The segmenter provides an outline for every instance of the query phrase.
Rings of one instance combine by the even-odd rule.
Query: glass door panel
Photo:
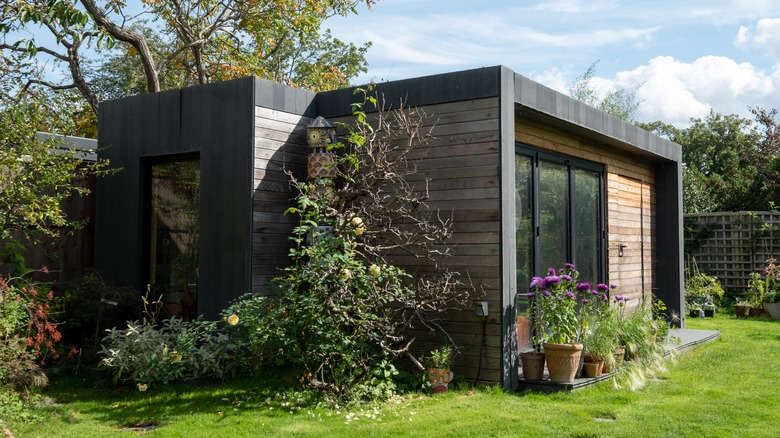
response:
[[[568,235],[569,223],[569,178],[568,165],[544,160],[539,160],[538,223],[539,230],[537,240],[539,264],[537,266],[537,273],[542,274],[550,267],[562,267],[564,263],[569,262],[568,244],[570,240]]]
[[[574,182],[575,192],[573,222],[574,220],[574,255],[573,262],[577,267],[583,279],[595,279],[600,278],[601,231],[600,214],[600,172],[578,168],[575,171]]]
[[[516,275],[518,292],[516,302],[518,347],[521,352],[532,348],[530,337],[531,331],[531,322],[527,316],[528,300],[525,294],[529,285],[533,268],[533,203],[532,188],[533,174],[532,157],[516,154],[515,173],[516,190],[515,194],[516,210]]]
[[[156,296],[161,296],[166,310],[170,315],[180,316],[187,321],[197,316],[198,260],[200,214],[200,160],[190,158],[152,164],[149,176],[149,209],[150,215],[148,243],[149,251],[149,283]]]

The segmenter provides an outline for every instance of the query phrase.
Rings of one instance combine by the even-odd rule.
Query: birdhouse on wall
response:
[[[308,145],[312,150],[308,156],[308,163],[307,168],[309,180],[313,180],[327,178],[334,178],[336,175],[336,164],[335,155],[331,152],[327,151],[327,147],[335,142],[335,127],[323,117],[319,116],[307,126],[307,141]]]

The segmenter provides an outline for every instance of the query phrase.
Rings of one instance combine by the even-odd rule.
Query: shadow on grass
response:
[[[196,414],[212,414],[220,420],[239,411],[262,409],[266,416],[271,417],[287,415],[292,410],[316,406],[320,401],[315,393],[302,391],[288,375],[277,373],[272,374],[264,373],[262,377],[254,376],[241,377],[224,382],[202,381],[153,387],[141,393],[134,385],[114,385],[107,375],[74,376],[70,375],[55,376],[44,393],[56,403],[48,409],[65,424],[79,423],[85,417],[100,423],[122,428],[148,424],[160,426],[179,421]],[[75,405],[75,409],[59,409],[64,404]]]

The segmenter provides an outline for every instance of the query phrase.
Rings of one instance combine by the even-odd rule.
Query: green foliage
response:
[[[324,390],[346,399],[370,398],[393,393],[407,376],[397,369],[405,358],[423,368],[409,348],[415,340],[407,338],[406,330],[414,325],[447,335],[435,318],[449,310],[462,309],[471,293],[457,288],[456,274],[441,267],[438,261],[449,253],[450,222],[441,220],[437,211],[428,207],[422,194],[408,183],[405,177],[414,172],[415,164],[410,158],[429,136],[419,131],[423,120],[415,116],[415,111],[402,108],[386,113],[369,90],[358,89],[358,102],[353,105],[354,125],[345,126],[347,143],[329,145],[329,151],[337,151],[337,181],[323,180],[301,182],[290,176],[297,192],[296,205],[286,212],[298,216],[299,221],[292,234],[291,264],[273,282],[268,296],[246,296],[234,303],[223,315],[237,316],[239,328],[249,342],[248,354],[256,360],[289,367],[299,372],[301,380],[312,388]],[[425,268],[416,278],[392,262],[392,253],[413,254]],[[369,116],[367,110],[379,109],[379,114]]]
[[[605,95],[591,83],[595,75],[596,67],[599,61],[594,61],[582,75],[576,78],[570,86],[569,91],[570,96],[587,104],[627,122],[632,123],[634,122],[638,113],[640,102],[636,96],[641,84],[631,89],[620,89],[608,92]]]
[[[137,384],[138,389],[142,391],[155,384],[167,384],[176,380],[191,378],[206,377],[221,379],[232,376],[243,366],[241,345],[233,341],[229,335],[229,328],[224,330],[220,329],[217,322],[198,320],[186,322],[179,318],[173,317],[163,321],[159,328],[151,323],[129,322],[126,329],[111,328],[103,340],[101,365],[112,372],[114,381],[131,381]]]
[[[719,304],[725,293],[720,283],[716,277],[705,274],[698,269],[695,259],[693,259],[690,265],[686,270],[685,281],[684,285],[686,302],[690,303],[694,301],[703,305],[705,301],[712,302]]]
[[[451,367],[453,355],[452,346],[446,345],[434,350],[432,350],[430,356],[431,368],[450,369]]]
[[[79,151],[63,148],[54,137],[44,141],[34,135],[37,131],[60,130],[67,132],[72,126],[72,122],[53,112],[42,95],[22,94],[16,99],[0,92],[0,125],[5,127],[0,133],[0,202],[0,241],[3,245],[5,258],[12,257],[20,251],[18,245],[11,243],[22,234],[33,240],[38,234],[57,235],[66,230],[82,227],[83,223],[78,219],[66,217],[61,204],[71,196],[80,196],[90,193],[83,181],[89,176],[106,173],[107,162],[86,163],[78,158]]]
[[[235,303],[224,314],[237,314],[241,326],[254,327],[255,338],[249,351],[266,354],[274,363],[290,365],[300,370],[311,386],[328,389],[338,394],[351,397],[361,396],[371,388],[365,382],[378,379],[391,386],[395,373],[385,374],[398,342],[394,338],[399,335],[401,322],[394,317],[399,310],[390,304],[408,302],[414,292],[402,282],[410,276],[398,267],[377,262],[367,265],[357,251],[356,237],[363,233],[362,219],[338,217],[331,221],[322,216],[329,202],[318,196],[315,184],[297,183],[300,193],[296,207],[290,211],[301,215],[301,219],[292,237],[296,245],[290,252],[295,263],[284,270],[285,275],[274,280],[274,295],[267,297],[247,297]],[[327,236],[318,229],[320,223],[330,223],[333,228]]]
[[[579,273],[574,269],[573,265],[568,264],[557,274],[555,268],[550,268],[549,275],[544,278],[534,277],[530,285],[529,298],[536,301],[535,306],[537,306],[536,315],[541,328],[535,336],[543,337],[534,342],[571,343],[580,342],[580,337],[582,324],[581,315],[577,310],[578,302],[576,292]]]
[[[762,302],[768,302],[773,303],[780,302],[780,268],[775,263],[775,258],[771,258],[766,261],[766,265],[763,272],[760,273],[756,272],[751,274],[748,283],[748,288],[743,298],[747,301],[754,307],[759,308]]]

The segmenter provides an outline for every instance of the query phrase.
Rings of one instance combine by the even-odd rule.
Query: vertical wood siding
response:
[[[605,165],[606,193],[607,204],[606,208],[608,259],[607,273],[609,281],[618,285],[617,293],[632,298],[631,304],[635,306],[642,294],[649,295],[655,288],[654,248],[655,212],[655,183],[653,163],[638,158],[617,150],[589,142],[540,125],[524,121],[521,116],[517,121],[516,141],[535,147],[587,160]],[[629,245],[624,251],[624,257],[618,257],[618,246],[621,242]]]

